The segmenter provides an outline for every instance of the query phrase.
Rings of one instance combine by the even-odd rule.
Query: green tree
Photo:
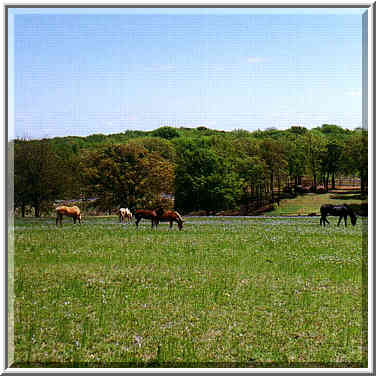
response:
[[[240,198],[242,182],[239,180],[239,176],[232,169],[229,161],[217,154],[214,150],[202,147],[199,142],[191,140],[186,142],[186,147],[180,150],[178,154],[176,171],[175,188],[175,206],[185,212],[195,210],[205,210],[208,212],[226,209],[233,207]]]
[[[103,149],[89,152],[82,158],[81,167],[88,189],[87,194],[93,195],[99,198],[98,204],[110,211],[111,208],[125,205],[131,208],[142,207],[153,207],[159,201],[159,196],[163,193],[170,193],[173,191],[174,171],[174,164],[161,156],[158,152],[150,152],[137,140],[133,140],[124,145],[113,145],[105,147]]]
[[[305,130],[301,132],[297,131],[297,132],[293,131],[285,141],[285,146],[287,163],[287,167],[289,179],[289,183],[292,181],[295,186],[299,185],[301,182],[301,177],[304,175],[306,166],[306,157],[304,147],[304,139],[302,135],[306,134]]]
[[[317,187],[318,177],[320,173],[322,165],[322,159],[324,150],[325,152],[326,139],[318,133],[315,133],[311,131],[303,136],[304,148],[306,158],[307,168],[309,172],[313,178],[313,191],[315,192]]]
[[[16,140],[14,147],[14,193],[15,207],[21,207],[22,215],[25,216],[25,209],[26,205],[33,206],[35,217],[40,217],[42,205],[47,205],[59,197],[63,190],[65,176],[63,172],[64,168],[62,161],[58,159],[48,140],[34,140],[30,141],[20,140]]]
[[[362,194],[366,193],[367,184],[368,180],[368,132],[363,130],[356,130],[346,141],[344,147],[344,160],[343,164],[345,169],[348,173],[358,174],[360,178],[361,184],[361,190]]]
[[[274,201],[274,188],[276,184],[280,192],[281,180],[284,175],[285,175],[287,166],[287,160],[284,146],[282,142],[278,140],[276,140],[269,138],[263,139],[260,145],[261,157],[265,162],[266,170],[266,174],[269,178],[268,190],[271,194],[272,201]]]
[[[169,140],[180,136],[180,135],[177,129],[172,127],[166,126],[165,127],[161,127],[151,132],[152,136],[157,137],[163,138]]]
[[[324,183],[326,190],[328,190],[329,178],[331,175],[331,180],[332,189],[335,189],[335,176],[338,172],[342,166],[343,152],[343,144],[338,141],[334,139],[328,142],[325,147],[322,153],[322,158],[321,162],[322,166],[322,172]]]

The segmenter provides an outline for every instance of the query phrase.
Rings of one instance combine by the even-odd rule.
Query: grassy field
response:
[[[121,226],[115,217],[87,218],[81,226],[73,224],[66,218],[62,228],[55,228],[54,219],[16,219],[14,229],[15,245],[14,366],[23,367],[311,367],[367,367],[364,308],[362,270],[366,265],[366,249],[362,249],[362,220],[354,227],[335,226],[336,221],[331,220],[331,226],[319,227],[319,218],[187,218],[183,230],[169,230],[167,224],[161,224],[157,231],[151,230],[150,222],[142,221],[137,231],[134,224]]]
[[[268,216],[284,215],[288,216],[295,215],[307,215],[313,213],[320,216],[320,209],[321,205],[326,204],[340,205],[343,204],[360,204],[368,200],[361,200],[360,192],[342,189],[337,189],[325,194],[317,194],[311,193],[300,195],[293,199],[285,199],[280,201],[280,206],[275,205],[275,209],[272,211],[263,213]]]

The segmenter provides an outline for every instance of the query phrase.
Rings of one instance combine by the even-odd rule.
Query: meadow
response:
[[[365,230],[367,220],[359,218],[356,226],[336,227],[337,219],[330,219],[330,226],[320,227],[318,217],[285,218],[259,217],[186,217],[183,230],[168,229],[168,224],[160,224],[157,230],[152,230],[149,221],[142,220],[137,231],[135,224],[121,225],[116,217],[87,217],[81,226],[64,217],[62,228],[56,228],[54,219],[15,218],[14,229],[14,350],[14,367],[260,367],[367,367],[366,311],[367,251]]]

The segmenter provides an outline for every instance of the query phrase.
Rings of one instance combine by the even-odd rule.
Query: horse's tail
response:
[[[175,213],[179,221],[182,223],[184,222],[180,214],[176,211],[175,212]]]
[[[176,219],[178,223],[179,230],[181,230],[183,226],[184,221],[183,220],[180,214],[176,211],[174,211],[175,215],[176,215]]]

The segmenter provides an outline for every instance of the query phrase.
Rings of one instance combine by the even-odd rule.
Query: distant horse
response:
[[[55,209],[57,214],[56,221],[56,226],[58,226],[58,222],[60,222],[61,227],[62,225],[62,221],[63,215],[74,218],[73,219],[75,225],[77,220],[78,220],[80,225],[81,223],[82,218],[80,210],[77,206],[70,207],[66,206],[60,206]]]
[[[157,215],[156,211],[152,210],[138,209],[140,210],[136,210],[135,215],[136,223],[135,221],[137,228],[139,223],[141,219],[150,219],[151,221],[152,227],[153,229],[153,226],[157,227],[158,222],[157,221]]]
[[[183,222],[182,218],[178,212],[170,210],[164,211],[163,209],[159,209],[156,211],[158,216],[157,223],[162,222],[169,222],[170,224],[170,229],[172,228],[173,224],[173,222],[177,222],[179,230],[181,230],[183,226]]]
[[[120,208],[119,211],[119,219],[121,223],[125,222],[128,218],[128,221],[131,221],[132,219],[132,215],[131,211],[127,208]]]
[[[339,216],[339,220],[337,225],[338,227],[341,221],[343,217],[344,218],[345,226],[347,226],[347,216],[350,216],[351,222],[352,225],[355,226],[357,218],[351,208],[347,205],[346,204],[342,205],[335,206],[330,204],[325,204],[321,206],[320,210],[321,216],[320,221],[320,225],[324,225],[325,227],[325,223],[329,223],[329,222],[326,217],[329,215],[338,216]]]

